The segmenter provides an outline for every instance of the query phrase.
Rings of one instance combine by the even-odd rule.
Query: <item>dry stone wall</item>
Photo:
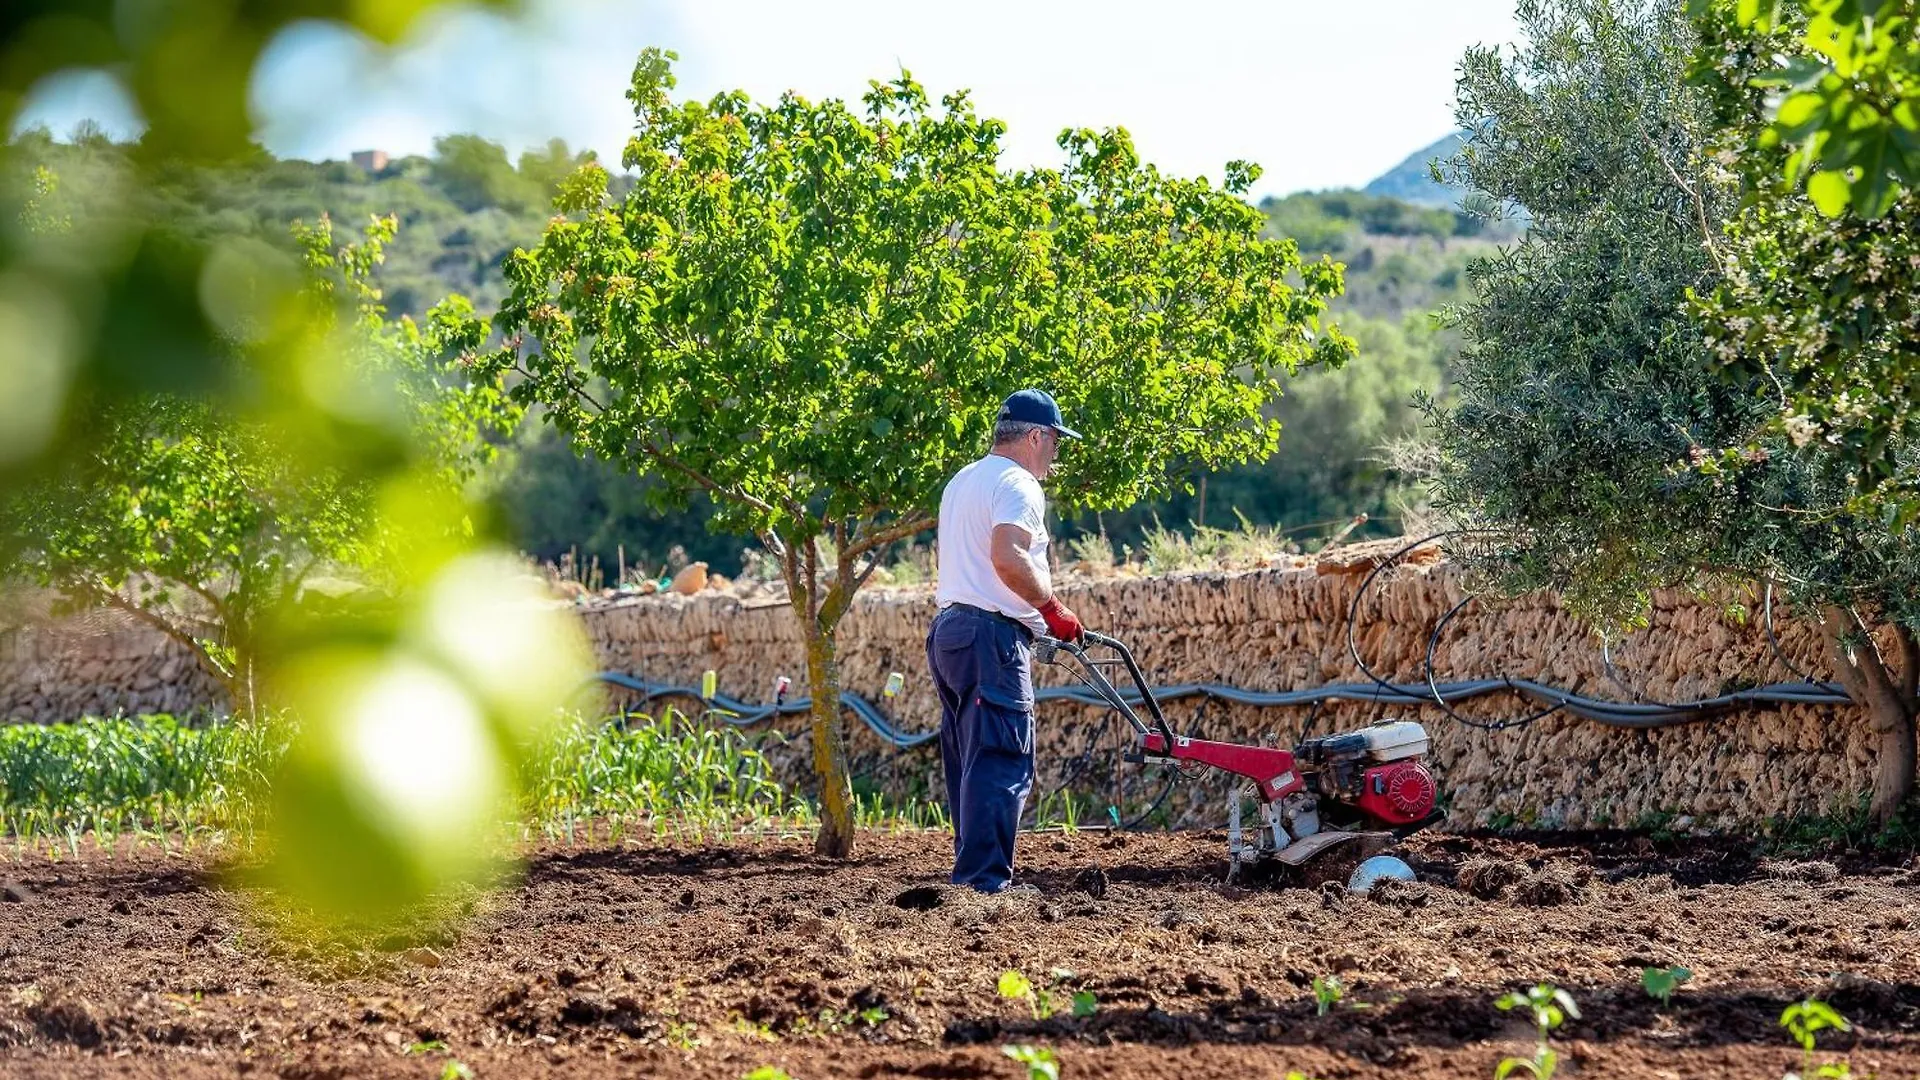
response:
[[[1862,713],[1851,705],[1739,711],[1702,723],[1653,731],[1625,731],[1559,714],[1505,732],[1470,728],[1433,709],[1341,701],[1316,710],[1209,705],[1196,727],[1208,738],[1292,744],[1310,719],[1319,734],[1391,716],[1423,721],[1454,827],[1508,820],[1551,827],[1596,827],[1689,817],[1700,827],[1751,828],[1771,818],[1833,811],[1867,784],[1872,745]],[[1349,565],[1086,581],[1062,586],[1063,598],[1093,627],[1127,640],[1156,685],[1206,681],[1270,692],[1365,680],[1347,652],[1347,615],[1368,562]],[[1682,700],[1798,677],[1773,654],[1756,612],[1742,618],[1679,593],[1657,595],[1650,626],[1611,649],[1611,675],[1594,636],[1544,594],[1504,603],[1476,602],[1451,619],[1434,655],[1440,681],[1518,675],[1585,694],[1624,700]],[[644,598],[594,610],[586,616],[602,663],[613,669],[691,686],[707,668],[718,671],[723,693],[764,702],[781,673],[803,684],[803,653],[795,618],[784,606],[749,610],[730,598]],[[843,686],[876,700],[890,670],[906,673],[906,691],[884,705],[901,728],[924,731],[937,723],[938,707],[927,672],[923,639],[934,609],[928,590],[879,590],[862,598],[841,626],[839,653]],[[1463,597],[1458,569],[1441,564],[1396,570],[1376,581],[1361,606],[1355,637],[1362,657],[1381,677],[1398,682],[1422,680],[1430,630]],[[1048,769],[1085,748],[1100,711],[1057,702],[1039,712],[1040,790],[1048,788]],[[858,725],[851,726],[856,765],[895,783],[938,791],[924,763],[917,770]],[[1803,671],[1826,672],[1816,630],[1783,620],[1777,626],[1782,656]],[[1456,711],[1485,721],[1527,715],[1535,705],[1503,694],[1460,705]],[[1188,799],[1212,805],[1191,820],[1223,820],[1227,786],[1203,777]],[[1172,707],[1176,727],[1196,721],[1197,698]],[[1043,684],[1064,682],[1061,673],[1041,666],[1035,678]],[[790,717],[781,724],[800,744],[804,722]],[[930,763],[932,748],[911,753]],[[805,755],[790,756],[797,774]]]
[[[1320,734],[1393,715],[1426,723],[1452,826],[1509,821],[1552,827],[1631,825],[1683,815],[1702,827],[1751,828],[1771,818],[1832,811],[1867,785],[1873,745],[1862,713],[1851,705],[1738,711],[1702,723],[1654,731],[1623,731],[1560,714],[1505,732],[1478,730],[1432,709],[1338,701],[1316,710],[1208,705],[1191,698],[1170,708],[1175,723],[1213,738],[1290,745],[1308,723]],[[1369,560],[1242,572],[1080,580],[1062,585],[1062,595],[1092,626],[1128,641],[1157,685],[1209,681],[1267,692],[1365,680],[1347,653],[1347,614]],[[1796,677],[1770,649],[1756,612],[1745,619],[1677,592],[1657,596],[1650,626],[1614,647],[1610,673],[1594,636],[1543,593],[1508,602],[1474,602],[1454,617],[1434,653],[1441,681],[1513,675],[1613,700],[1681,700]],[[804,655],[796,621],[785,605],[752,604],[711,592],[693,597],[666,595],[597,603],[582,612],[604,668],[692,686],[708,668],[717,671],[722,692],[754,703],[769,700],[776,677],[787,674],[804,693]],[[89,713],[181,711],[218,702],[216,687],[176,647],[135,626],[65,641],[46,631],[16,631],[0,650],[0,717],[45,721]],[[879,703],[907,731],[936,725],[939,710],[927,672],[923,640],[934,609],[928,589],[875,589],[862,596],[841,627],[839,651],[843,686]],[[1431,628],[1464,596],[1457,568],[1434,563],[1397,569],[1378,579],[1361,605],[1356,638],[1361,655],[1383,678],[1420,681]],[[933,746],[899,753],[849,721],[856,771],[877,787],[923,793],[940,790]],[[1052,702],[1039,712],[1041,791],[1110,724],[1097,709]],[[1181,787],[1182,821],[1221,821],[1229,788],[1218,778],[1202,778]],[[784,717],[769,752],[789,781],[806,784],[805,721]],[[1783,619],[1778,626],[1782,655],[1817,676],[1827,671],[1815,629]],[[1461,714],[1487,720],[1526,714],[1533,704],[1504,694],[1460,705]],[[906,691],[883,702],[880,692],[891,670],[906,674]],[[1060,671],[1043,667],[1035,675],[1042,684],[1064,681]]]
[[[56,722],[80,717],[168,713],[182,716],[202,710],[226,710],[225,696],[217,680],[204,670],[190,650],[150,627],[117,612],[102,611],[53,623],[39,623],[0,630],[0,722]]]

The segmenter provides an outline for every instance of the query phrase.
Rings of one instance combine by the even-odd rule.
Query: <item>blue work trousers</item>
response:
[[[950,881],[984,892],[997,892],[1010,884],[1017,829],[1034,775],[1030,634],[1009,619],[958,604],[943,609],[935,618],[928,639],[928,658],[942,706],[940,741],[948,804],[955,832],[954,866]]]

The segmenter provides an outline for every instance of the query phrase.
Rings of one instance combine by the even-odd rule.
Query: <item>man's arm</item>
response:
[[[991,540],[991,562],[1000,580],[1019,597],[1038,608],[1052,598],[1050,590],[1042,585],[1038,568],[1029,553],[1033,537],[1029,531],[1017,524],[1000,524],[993,528]]]
[[[1028,530],[1016,524],[999,524],[994,527],[991,538],[991,561],[1000,580],[1017,595],[1038,609],[1052,636],[1069,641],[1078,641],[1085,631],[1077,616],[1053,596],[1049,588],[1042,584],[1039,569],[1029,552],[1032,536]]]

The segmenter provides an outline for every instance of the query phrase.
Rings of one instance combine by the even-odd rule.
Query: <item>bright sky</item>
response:
[[[979,111],[1008,121],[1007,165],[1057,162],[1054,136],[1067,126],[1126,126],[1144,157],[1170,172],[1219,178],[1225,161],[1243,157],[1265,167],[1256,194],[1360,185],[1450,130],[1454,67],[1465,47],[1514,40],[1513,0],[1188,0],[1147,4],[1126,0],[979,0],[965,5],[897,0],[525,0],[518,17],[449,8],[389,53],[325,23],[290,27],[267,53],[253,91],[263,142],[281,156],[331,159],[376,146],[394,155],[429,151],[435,134],[474,130],[519,151],[556,135],[616,162],[632,117],[623,95],[637,51],[653,43],[679,52],[680,93],[703,96],[737,86],[766,99],[792,88],[809,97],[857,98],[871,78],[891,78],[903,64],[936,98],[953,88],[970,87]],[[58,78],[39,88],[22,124],[45,123],[58,135],[89,115],[119,136],[137,130],[138,120],[107,77],[97,74]]]

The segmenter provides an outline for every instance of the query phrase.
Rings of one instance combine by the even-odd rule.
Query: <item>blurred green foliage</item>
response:
[[[75,214],[56,230],[32,213],[0,220],[0,410],[1,489],[73,452],[94,409],[128,393],[175,392],[235,400],[279,397],[279,388],[261,387],[228,365],[217,315],[201,301],[215,250],[137,200],[100,216]],[[0,9],[0,123],[8,132],[42,78],[75,70],[102,70],[126,91],[146,126],[118,190],[134,193],[183,163],[228,164],[256,157],[247,93],[256,61],[281,30],[302,19],[336,19],[387,43],[404,33],[436,0],[385,3],[171,0],[129,5],[97,0],[18,0]],[[376,427],[324,409],[317,425],[365,437]],[[298,362],[291,349],[280,349],[269,366],[285,374]],[[0,172],[13,173],[19,153],[10,145],[0,156]]]
[[[41,168],[57,180],[57,202],[68,215],[127,217],[165,221],[170,230],[196,241],[246,237],[295,253],[292,224],[328,218],[356,231],[372,218],[392,216],[399,226],[373,276],[392,315],[422,317],[437,301],[456,292],[470,298],[481,311],[493,311],[506,294],[501,266],[514,247],[533,242],[544,227],[558,173],[591,157],[558,143],[522,155],[518,168],[507,163],[507,148],[467,134],[444,137],[438,144],[460,156],[400,157],[373,174],[347,162],[274,159],[263,151],[222,163],[176,163],[139,172],[139,183],[130,181],[138,164],[138,146],[32,129],[13,137],[0,178],[0,195],[12,216],[28,212],[33,174]]]
[[[378,510],[382,487],[363,471],[307,462],[287,442],[285,426],[175,391],[114,398],[99,408],[80,447],[48,472],[0,493],[0,549],[17,575],[54,590],[71,608],[113,607],[155,627],[196,654],[226,688],[231,708],[256,712],[256,663],[274,621],[301,598],[311,577],[346,574],[369,584],[394,584],[392,545],[399,542]],[[246,252],[269,271],[302,280],[281,299],[294,311],[267,312],[267,318],[294,318],[310,329],[331,325],[337,378],[372,406],[404,414],[413,438],[425,451],[413,472],[423,486],[438,478],[442,497],[457,502],[460,484],[491,454],[485,435],[509,427],[516,418],[497,388],[469,382],[446,369],[443,328],[464,317],[462,302],[452,300],[424,333],[410,321],[388,324],[369,277],[394,229],[391,218],[374,223],[362,239],[337,247],[325,220],[297,232],[303,263],[274,262],[274,252]],[[332,325],[334,293],[352,297],[348,326]],[[244,368],[249,362],[247,342],[235,335],[230,363]],[[232,268],[237,276],[256,271],[247,263]]]
[[[300,720],[271,790],[272,871],[286,899],[332,917],[384,917],[442,885],[479,871],[493,808],[513,790],[517,761],[588,667],[585,636],[504,553],[487,552],[485,526],[442,466],[449,452],[468,453],[481,425],[448,401],[497,387],[447,362],[417,381],[378,360],[427,353],[452,362],[485,341],[486,327],[458,302],[426,331],[384,323],[372,285],[373,246],[314,244],[307,270],[274,240],[244,235],[244,215],[215,199],[166,201],[194,179],[275,167],[253,145],[247,92],[256,60],[280,31],[298,20],[335,18],[387,43],[405,31],[435,0],[359,4],[159,0],[139,4],[26,0],[0,8],[0,120],[9,129],[42,76],[91,68],[122,84],[147,127],[135,147],[116,151],[86,127],[74,134],[94,171],[63,176],[45,137],[11,141],[0,153],[9,203],[0,230],[0,499],[28,498],[34,517],[10,516],[2,546],[50,580],[91,572],[104,587],[140,592],[150,570],[212,575],[191,584],[221,598],[258,585],[273,597],[244,611],[267,699],[285,704]],[[290,604],[284,569],[358,545],[381,548],[385,598],[324,612]],[[109,463],[117,454],[139,466],[123,477]]]

